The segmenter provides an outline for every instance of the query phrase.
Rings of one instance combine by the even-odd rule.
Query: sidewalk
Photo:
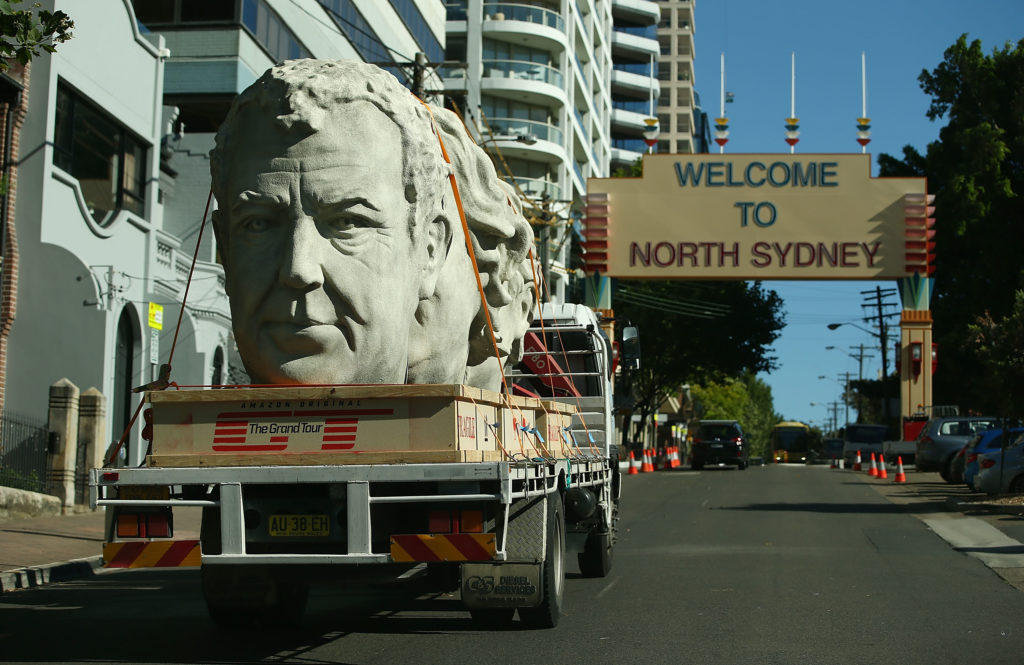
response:
[[[83,513],[0,522],[0,593],[91,576],[102,567],[102,548],[104,541],[105,514],[102,509]],[[175,509],[174,522],[176,539],[198,538],[201,509],[195,508]]]

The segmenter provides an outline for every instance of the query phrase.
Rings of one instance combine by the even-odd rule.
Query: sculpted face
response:
[[[236,342],[254,383],[403,383],[406,379],[410,326],[421,294],[432,292],[434,276],[443,260],[445,229],[439,222],[424,224],[410,239],[411,204],[407,201],[403,179],[403,153],[399,130],[393,121],[369,103],[356,101],[333,110],[325,128],[308,136],[285,132],[263,113],[247,112],[238,117],[248,141],[238,142],[229,159],[216,227],[226,271]]]

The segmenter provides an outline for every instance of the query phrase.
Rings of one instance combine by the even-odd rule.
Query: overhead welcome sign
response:
[[[834,155],[700,155],[645,155],[642,178],[590,179],[584,231],[588,270],[623,278],[801,279],[881,279],[931,273],[934,247],[930,201],[924,178],[871,178],[869,154]]]

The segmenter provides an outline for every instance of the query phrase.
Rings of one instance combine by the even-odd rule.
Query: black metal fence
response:
[[[5,412],[0,418],[0,486],[39,492],[43,492],[46,486],[48,429],[47,424],[16,414]]]

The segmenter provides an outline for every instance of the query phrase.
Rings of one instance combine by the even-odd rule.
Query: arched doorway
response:
[[[115,345],[113,381],[113,395],[110,407],[113,437],[119,439],[130,421],[132,414],[132,390],[135,379],[135,358],[140,350],[132,317],[129,308],[125,307],[122,311],[118,321]]]

